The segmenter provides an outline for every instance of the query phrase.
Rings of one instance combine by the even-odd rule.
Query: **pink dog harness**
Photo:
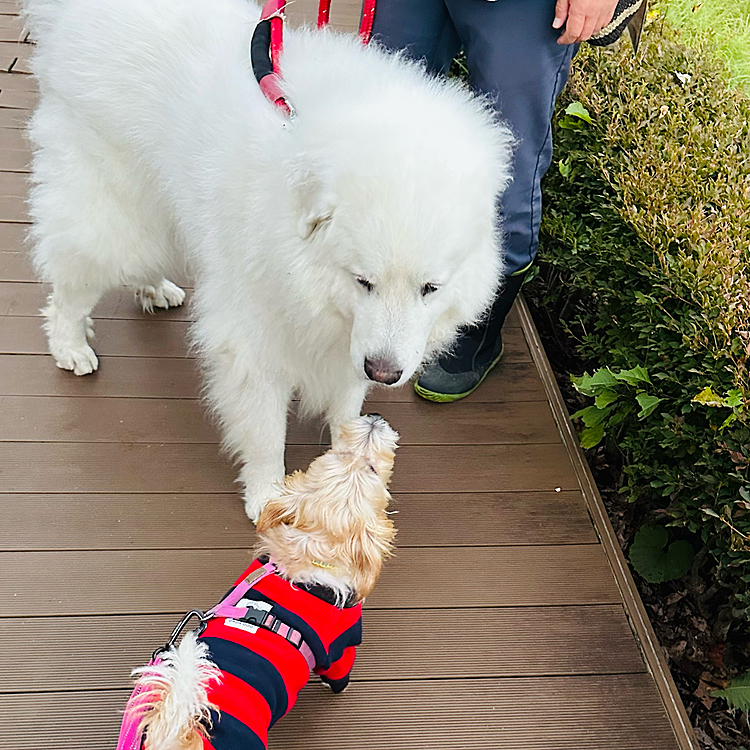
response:
[[[183,630],[194,616],[199,622],[199,632],[205,630],[208,620],[214,617],[227,617],[241,619],[247,615],[249,607],[237,607],[236,605],[250,589],[265,577],[276,572],[275,567],[269,562],[252,572],[230,591],[225,598],[205,614],[196,609],[188,612],[174,630],[166,644],[155,651],[147,666],[154,666],[161,663],[160,654],[174,646]],[[148,700],[145,684],[138,684],[134,690],[127,703],[116,750],[141,750],[143,739],[140,727]],[[299,637],[299,648],[312,670],[315,661],[311,651],[302,641],[301,633]],[[143,675],[148,678],[148,670]]]
[[[208,688],[208,700],[219,710],[211,712],[212,725],[203,746],[207,750],[227,750],[241,747],[250,750],[266,748],[268,729],[294,705],[297,694],[313,671],[337,693],[346,688],[355,656],[355,647],[361,642],[361,603],[339,607],[334,604],[329,590],[316,586],[294,585],[280,576],[272,563],[261,559],[254,561],[220,602],[205,614],[196,610],[188,612],[171,634],[169,641],[155,652],[148,666],[159,665],[162,652],[174,646],[180,634],[192,618],[198,619],[198,638],[208,646],[208,656],[221,673],[221,680]],[[149,704],[147,688],[139,681],[127,704],[116,750],[141,750],[143,743],[141,724]]]

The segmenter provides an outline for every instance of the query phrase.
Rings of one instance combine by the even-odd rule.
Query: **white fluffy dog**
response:
[[[30,130],[35,148],[30,206],[37,266],[54,288],[45,312],[50,350],[59,367],[84,375],[98,368],[89,316],[103,292],[120,284],[132,285],[145,310],[181,304],[185,293],[164,277],[187,260],[196,278],[194,339],[206,369],[209,399],[222,424],[227,447],[240,458],[248,513],[254,519],[282,476],[287,409],[295,392],[307,411],[325,414],[335,442],[342,424],[357,415],[371,383],[403,385],[427,357],[449,345],[458,327],[480,318],[496,290],[502,263],[495,208],[497,199],[509,180],[512,138],[484,102],[461,85],[429,77],[419,65],[332,31],[288,30],[281,64],[285,90],[298,115],[290,122],[263,97],[250,68],[248,48],[260,8],[245,0],[24,0],[27,23],[38,46],[34,64],[42,96]]]

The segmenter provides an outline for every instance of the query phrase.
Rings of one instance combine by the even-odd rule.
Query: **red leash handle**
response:
[[[322,28],[328,25],[330,21],[330,10],[331,0],[320,0],[319,4],[318,13],[318,20],[317,24],[318,28]]]
[[[368,45],[371,39],[373,25],[375,16],[376,0],[364,0],[359,33],[360,38],[363,44]]]
[[[262,9],[260,20],[253,34],[250,47],[251,62],[254,74],[261,90],[268,100],[290,117],[294,116],[294,110],[284,94],[282,86],[283,80],[280,71],[280,59],[283,49],[283,25],[286,0],[268,0]],[[363,45],[370,42],[375,14],[376,0],[364,0],[359,35]],[[318,28],[323,28],[329,24],[331,0],[319,0],[318,15]]]
[[[366,45],[370,42],[375,13],[376,0],[364,0],[359,31],[359,35],[362,43]],[[330,12],[331,0],[319,0],[317,28],[322,28],[328,25],[330,21]]]
[[[267,99],[289,116],[293,116],[293,109],[283,93],[282,86],[283,79],[280,73],[280,57],[283,50],[283,13],[287,0],[268,0],[262,10],[260,20],[253,34],[250,47],[250,54],[253,71],[260,88]]]

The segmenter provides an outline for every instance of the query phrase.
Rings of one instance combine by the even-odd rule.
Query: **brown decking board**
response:
[[[186,611],[192,608],[209,608],[226,590],[230,581],[252,561],[248,549],[223,550],[148,550],[3,553],[3,566],[8,579],[0,581],[0,610],[6,616],[111,615],[134,612],[150,613]],[[582,604],[615,604],[620,597],[599,544],[575,545],[454,548],[402,548],[384,570],[376,590],[367,600],[367,608],[401,608],[479,607],[490,604],[506,606],[552,606]]]
[[[30,111],[35,107],[38,101],[38,88],[34,77],[13,73],[0,73],[0,107],[12,109]]]
[[[0,527],[0,551],[108,550],[137,549],[202,549],[245,548],[254,543],[255,537],[246,520],[240,499],[236,493],[211,495],[177,494],[98,494],[76,495],[42,494],[11,494],[2,499],[4,522]],[[589,522],[585,504],[579,491],[496,493],[394,494],[392,508],[397,511],[398,547],[554,545],[596,543],[596,536]],[[209,514],[201,513],[207,501],[222,512]]]
[[[304,688],[295,709],[270,732],[269,750],[350,750],[354,747],[370,750],[434,750],[445,747],[460,750],[674,750],[677,746],[670,726],[665,720],[658,695],[648,674],[619,674],[528,678],[413,680],[393,680],[356,683],[342,696],[333,696],[316,683]],[[0,749],[13,750],[111,748],[116,740],[111,719],[123,706],[129,691],[90,691],[0,696]]]
[[[22,252],[27,258],[24,240],[27,232],[29,228],[27,224],[11,223],[7,222],[2,215],[0,217],[0,252],[5,253],[11,252],[16,253]],[[0,143],[2,143],[6,136],[5,130],[10,134],[22,132],[8,129],[0,130]],[[36,280],[35,275],[31,273],[24,279],[18,280]],[[0,276],[0,281],[14,280]],[[29,262],[28,268],[30,271],[31,267]]]
[[[196,400],[178,399],[125,399],[89,398],[83,403],[77,398],[68,397],[0,396],[0,441],[39,442],[220,443],[219,432],[210,422],[202,403]],[[470,404],[435,421],[441,407],[426,403],[391,403],[370,401],[388,421],[402,420],[400,445],[463,445],[537,444],[558,442],[558,433],[548,403],[540,401],[493,404]],[[288,445],[326,445],[328,434],[319,420],[291,420],[287,436]]]
[[[20,130],[25,129],[28,125],[29,117],[31,113],[27,110],[23,110],[7,108],[0,106],[0,129]],[[3,221],[17,221],[17,219],[8,218],[8,214],[3,214]],[[20,219],[23,221],[26,219]]]
[[[6,34],[2,34],[2,28],[0,28],[0,72],[12,72],[16,74],[30,74],[31,70],[29,61],[34,49],[33,44],[19,44],[15,42],[10,42],[5,39]]]
[[[446,654],[462,653],[462,658],[453,662],[454,677],[500,677],[584,674],[620,674],[644,672],[643,662],[621,607],[614,605],[550,607],[434,609],[398,610],[400,637],[394,638],[393,610],[367,609],[367,638],[358,651],[357,667],[352,676],[355,681],[444,678]],[[23,670],[12,670],[0,686],[0,693],[86,690],[95,684],[101,689],[123,689],[128,687],[130,670],[173,628],[177,613],[146,615],[53,617],[9,619],[4,625],[0,656],[4,663],[12,663],[14,655],[33,647],[37,658]],[[474,647],[467,651],[462,632],[451,625],[460,618],[471,619],[475,634]],[[91,653],[109,653],[107,660],[71,658],[83,640]],[[499,649],[494,647],[497,641],[515,644],[513,649]]]
[[[4,252],[0,249],[0,282],[22,282],[27,280],[27,277],[33,275],[31,259],[26,252]],[[13,227],[27,227],[30,225],[24,224],[4,224],[0,223],[0,231],[4,227],[8,226]],[[0,241],[0,248],[4,247]]]
[[[104,319],[95,321],[96,351],[103,355],[138,357],[190,357],[187,341],[189,322],[164,320],[157,315],[153,319],[143,318],[131,321]],[[43,354],[47,352],[46,340],[38,320],[32,317],[2,316],[0,320],[0,354]],[[505,351],[504,358],[509,362],[531,361],[528,348],[520,329],[510,329],[505,332],[504,341]]]
[[[0,41],[12,43],[15,46],[20,46],[16,43],[23,42],[26,34],[23,28],[23,24],[18,16],[7,16],[3,13],[0,17]]]
[[[5,147],[0,150],[0,163],[3,165],[0,171],[5,172],[22,173],[26,174],[29,172],[30,156],[28,150],[17,148]]]
[[[271,732],[271,748],[409,750],[455,747],[461,750],[689,750],[693,745],[683,712],[624,566],[583,465],[571,447],[569,428],[532,326],[522,307],[506,323],[504,360],[479,391],[462,403],[442,407],[419,401],[411,388],[374,391],[368,401],[403,434],[393,481],[397,550],[365,608],[365,635],[349,692],[334,698],[314,683],[303,691],[297,708]],[[101,371],[83,379],[57,369],[46,351],[39,312],[49,288],[38,283],[25,247],[28,146],[21,130],[36,99],[36,82],[26,74],[32,45],[11,43],[25,36],[13,2],[0,0],[0,72],[0,101],[0,661],[20,664],[0,683],[0,750],[102,750],[114,747],[130,669],[142,663],[171,630],[180,611],[213,603],[247,561],[255,536],[244,514],[232,463],[218,451],[218,436],[201,406],[198,367],[187,347],[190,307],[144,316],[127,288],[112,291],[94,311]],[[324,448],[325,436],[317,422],[299,423],[291,418],[287,468],[302,468]],[[351,31],[358,25],[359,3],[334,0],[332,22]],[[288,8],[292,22],[315,21],[315,0],[298,0]]]
[[[236,472],[227,458],[220,455],[215,444],[69,443],[32,443],[0,442],[0,479],[8,493],[95,493],[120,492],[124,493],[181,492],[222,493],[235,491]],[[562,460],[567,456],[564,447],[558,444],[530,444],[532,445],[405,446],[400,449],[392,486],[394,492],[508,492],[574,490],[579,487],[572,466]],[[321,450],[316,446],[287,446],[287,470],[303,469]]]
[[[0,354],[0,382],[4,394],[16,396],[73,396],[82,398],[119,397],[157,398],[161,399],[198,398],[201,386],[197,361],[188,359],[176,358],[154,358],[100,357],[100,368],[98,372],[85,378],[77,378],[52,366],[47,355]],[[535,366],[529,362],[501,362],[486,383],[467,399],[465,403],[488,403],[547,400]],[[399,402],[416,402],[417,398],[410,386],[396,389],[378,389],[373,391],[368,403]]]
[[[30,283],[24,279],[0,285],[0,315],[19,317],[35,317],[40,315],[40,310],[44,307],[51,288],[49,284]],[[141,320],[145,317],[140,304],[136,302],[133,289],[123,287],[104,295],[97,305],[92,318],[97,319]],[[159,309],[152,313],[162,320],[179,321],[192,321],[190,302],[190,290],[187,290],[186,302],[181,306],[165,310]],[[19,275],[22,267],[18,264],[15,274]],[[27,253],[17,253],[17,255],[27,256]],[[33,274],[32,270],[28,267],[28,273]]]

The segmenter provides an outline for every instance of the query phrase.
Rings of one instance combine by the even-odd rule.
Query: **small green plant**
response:
[[[620,424],[628,417],[637,412],[637,419],[646,419],[664,399],[649,394],[645,389],[645,385],[651,385],[647,370],[639,366],[631,369],[614,372],[607,368],[602,368],[594,372],[592,376],[585,374],[580,377],[570,376],[574,386],[583,395],[596,398],[594,404],[574,413],[571,418],[580,418],[586,426],[579,437],[583,448],[593,448],[604,438],[606,427],[615,427]]]
[[[593,125],[593,121],[588,110],[581,103],[576,101],[571,103],[565,108],[564,113],[558,118],[558,127],[571,130],[579,130],[584,128],[586,124]]]
[[[742,391],[738,389],[730,389],[724,397],[719,396],[712,390],[711,386],[706,386],[700,393],[693,398],[693,402],[702,404],[706,406],[731,409],[731,411],[719,429],[722,431],[737,421],[742,419],[745,414],[745,403]]]
[[[672,541],[667,548],[671,533],[666,528],[659,526],[651,526],[645,525],[637,533],[629,551],[629,558],[636,571],[647,581],[653,583],[671,581],[682,577],[690,570],[694,557],[694,551],[691,544],[684,540]]]

